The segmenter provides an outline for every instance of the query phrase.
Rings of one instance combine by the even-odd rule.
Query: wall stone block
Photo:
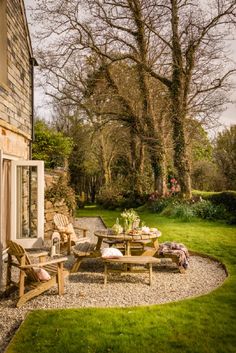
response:
[[[69,219],[71,219],[71,215],[69,210],[66,204],[64,199],[60,200],[62,201],[58,201],[54,202],[49,200],[45,200],[45,228],[44,226],[45,234],[45,240],[46,242],[50,240],[53,232],[56,230],[53,220],[54,215],[57,213],[61,213],[67,215]],[[65,173],[60,171],[50,172],[52,171],[48,172],[46,170],[45,175],[45,190],[46,190],[52,186],[58,179],[60,175],[64,174]]]

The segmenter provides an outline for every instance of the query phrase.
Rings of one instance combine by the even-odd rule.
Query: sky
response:
[[[236,124],[236,76],[235,74],[234,83],[234,89],[231,93],[231,99],[235,103],[230,104],[225,107],[225,111],[222,112],[219,120],[220,126],[216,128],[209,132],[212,137],[219,131],[223,130],[224,128],[228,127],[233,124]],[[52,116],[52,112],[48,103],[48,99],[42,87],[37,87],[37,70],[36,68],[35,83],[35,96],[34,101],[36,114],[40,117],[42,117],[49,121]],[[231,58],[236,64],[236,39],[231,41],[231,47],[232,51]],[[25,0],[26,11],[28,16],[27,8],[30,4],[30,6],[34,5],[35,0]],[[32,21],[29,17],[29,25],[30,33],[33,29],[33,24],[31,24]],[[34,48],[33,36],[32,38],[33,46]]]

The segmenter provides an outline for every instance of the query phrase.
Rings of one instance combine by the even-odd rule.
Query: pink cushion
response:
[[[36,272],[39,280],[42,281],[47,281],[51,279],[51,277],[49,273],[44,269],[40,268],[41,269],[37,269]]]

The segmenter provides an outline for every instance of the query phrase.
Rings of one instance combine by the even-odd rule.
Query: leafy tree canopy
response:
[[[33,150],[32,148],[33,159],[41,160],[45,160],[45,167],[48,168],[65,167],[65,162],[70,155],[72,150],[73,145],[73,141],[70,137],[66,137],[60,132],[56,131],[52,128],[44,121],[38,120],[35,124],[35,139],[33,143]]]

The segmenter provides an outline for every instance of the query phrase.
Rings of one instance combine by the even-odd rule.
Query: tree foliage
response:
[[[73,142],[71,138],[65,136],[60,132],[55,131],[54,129],[49,127],[44,121],[38,120],[35,124],[35,136],[32,151],[33,159],[41,160],[45,160],[45,166],[48,168],[64,167],[65,163],[69,156],[72,150]]]
[[[215,143],[214,154],[215,160],[221,172],[225,179],[225,189],[232,190],[236,190],[236,125],[232,125],[230,128],[226,129],[222,132],[219,133]]]
[[[172,166],[180,184],[182,196],[187,198],[191,197],[191,156],[189,139],[198,139],[190,132],[193,124],[189,124],[190,120],[197,120],[201,126],[210,124],[229,97],[230,79],[235,70],[227,61],[225,43],[235,25],[236,7],[235,0],[213,0],[206,2],[183,0],[109,0],[72,0],[68,2],[60,0],[39,0],[35,18],[42,26],[40,40],[47,38],[49,45],[47,49],[43,48],[39,54],[46,84],[49,88],[48,93],[62,105],[69,107],[75,116],[80,115],[80,122],[86,130],[89,125],[93,131],[90,140],[93,156],[98,152],[97,160],[101,168],[103,180],[108,184],[114,177],[112,170],[120,159],[116,139],[123,135],[130,143],[123,144],[128,150],[128,162],[127,174],[132,175],[132,185],[136,185],[136,189],[140,189],[140,181],[144,168],[144,161],[151,166],[153,174],[153,189],[165,196],[168,162]],[[207,152],[199,143],[199,147],[195,144],[195,158],[201,159]],[[105,124],[112,130],[111,134],[107,135]],[[117,123],[122,130],[121,135],[117,133]],[[92,141],[92,135],[97,137],[97,142]]]

